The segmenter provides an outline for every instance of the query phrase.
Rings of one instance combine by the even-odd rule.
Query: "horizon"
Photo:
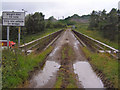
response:
[[[77,0],[69,0],[69,3],[68,0],[64,1],[63,0],[59,1],[59,0],[58,1],[52,0],[45,0],[47,1],[40,0],[38,3],[38,0],[34,0],[34,3],[33,0],[29,0],[29,3],[28,0],[24,1],[23,0],[19,1],[19,0],[18,1],[12,0],[11,1],[7,0],[2,0],[1,5],[2,5],[1,7],[2,9],[0,13],[0,17],[2,15],[2,11],[22,11],[22,9],[27,10],[26,15],[28,14],[32,14],[36,12],[42,12],[44,16],[45,14],[45,19],[47,19],[52,16],[54,16],[54,18],[59,19],[57,18],[62,19],[63,19],[63,15],[65,19],[66,17],[71,16],[75,14],[78,14],[79,16],[91,14],[93,10],[97,11],[101,11],[105,9],[107,12],[107,13],[111,11],[112,8],[118,9],[118,4],[119,0],[111,0],[103,1],[105,0],[98,1],[92,0],[88,1],[84,0],[85,1]]]

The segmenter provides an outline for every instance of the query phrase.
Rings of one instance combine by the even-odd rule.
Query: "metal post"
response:
[[[7,46],[9,49],[9,26],[7,26]]]
[[[20,26],[18,29],[18,46],[20,46]]]

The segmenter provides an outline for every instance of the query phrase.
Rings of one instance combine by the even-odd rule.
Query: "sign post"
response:
[[[18,29],[18,46],[20,46],[20,26]]]
[[[7,47],[9,47],[9,26],[7,26]]]
[[[25,16],[25,12],[2,12],[2,14],[3,18],[2,16],[3,22],[3,26],[7,26],[7,45],[9,48],[9,26],[18,26],[19,27],[18,34],[18,47],[20,44],[20,26],[24,26],[24,24],[25,20],[24,22]]]

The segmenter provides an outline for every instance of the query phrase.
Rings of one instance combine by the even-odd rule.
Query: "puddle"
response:
[[[78,39],[76,42],[75,40],[74,46],[77,50],[78,48],[78,43],[79,45]]]
[[[59,48],[59,46],[55,48],[49,56],[53,56]]]
[[[88,62],[84,61],[78,61],[80,62],[76,62],[74,65],[73,63],[74,71],[78,76],[79,77],[79,81],[80,81],[84,88],[104,88],[104,86],[101,80],[99,80],[101,79],[97,77],[97,76],[92,69],[92,68]]]
[[[73,33],[71,31],[71,35],[76,39]]]
[[[50,82],[47,82],[53,77],[55,76],[55,72],[56,74],[59,69],[60,65],[54,61],[46,61],[44,68],[44,69],[38,72],[37,75],[34,76],[30,82],[31,84],[35,84],[31,86],[37,88],[41,88],[40,87],[45,85]]]
[[[71,31],[71,36],[72,34],[73,38],[75,38],[76,41],[78,41],[72,32]]]
[[[80,44],[78,40],[76,38],[72,32],[70,33],[74,39],[74,48],[78,49],[79,46],[78,45]]]

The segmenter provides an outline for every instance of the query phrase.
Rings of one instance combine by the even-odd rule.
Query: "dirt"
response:
[[[64,33],[62,33],[60,37],[57,40],[52,46],[54,47],[53,51],[50,53],[46,59],[46,63],[47,62],[53,62],[55,65],[52,66],[53,65],[48,65],[52,67],[50,67],[46,68],[50,70],[43,75],[47,77],[48,77],[48,76],[50,77],[48,79],[44,78],[45,79],[46,79],[45,83],[42,85],[40,84],[44,82],[44,80],[42,81],[39,80],[37,79],[41,78],[41,74],[45,73],[44,72],[44,70],[38,70],[40,71],[36,74],[34,74],[30,81],[29,88],[53,88],[55,83],[56,83],[56,81],[57,73],[60,68],[59,68],[61,65],[64,65],[66,70],[65,70],[66,75],[65,77],[67,77],[67,71],[66,71],[67,70],[73,71],[73,63],[74,63],[78,61],[87,61],[80,47],[82,47],[82,46],[75,37],[71,31],[71,29],[67,29]],[[72,63],[70,63],[66,60],[69,60],[69,57],[65,58],[64,62],[63,60],[62,62],[61,53],[62,47],[66,44],[72,47],[73,51],[75,52],[74,57],[75,57],[73,61],[72,62]],[[66,81],[65,79],[62,87],[65,87],[68,83],[67,79]],[[80,87],[81,89],[81,85],[80,82],[76,82],[79,89]],[[53,72],[52,68],[56,69]],[[45,63],[45,66],[43,67],[48,67],[46,66],[47,64]],[[50,72],[51,76],[49,76],[49,74]],[[66,51],[66,55],[68,54]],[[77,79],[78,79],[77,75],[76,78]],[[59,67],[58,67],[56,66],[59,66]],[[54,68],[56,67],[58,68]],[[50,68],[52,69],[49,69]]]
[[[62,57],[64,56],[64,58],[63,58],[62,58],[61,65],[60,69],[58,73],[58,76],[56,77],[60,77],[59,73],[62,73],[63,74],[62,85],[59,87],[63,88],[67,88],[68,85],[71,84],[75,87],[80,88],[82,88],[82,86],[79,82],[77,78],[75,73],[74,72],[73,67],[73,63],[75,59],[75,52],[74,52],[72,47],[68,45],[68,43],[64,45],[63,45],[61,53],[62,55]],[[72,83],[71,80],[74,80],[75,83]],[[66,40],[68,40],[67,38]]]

